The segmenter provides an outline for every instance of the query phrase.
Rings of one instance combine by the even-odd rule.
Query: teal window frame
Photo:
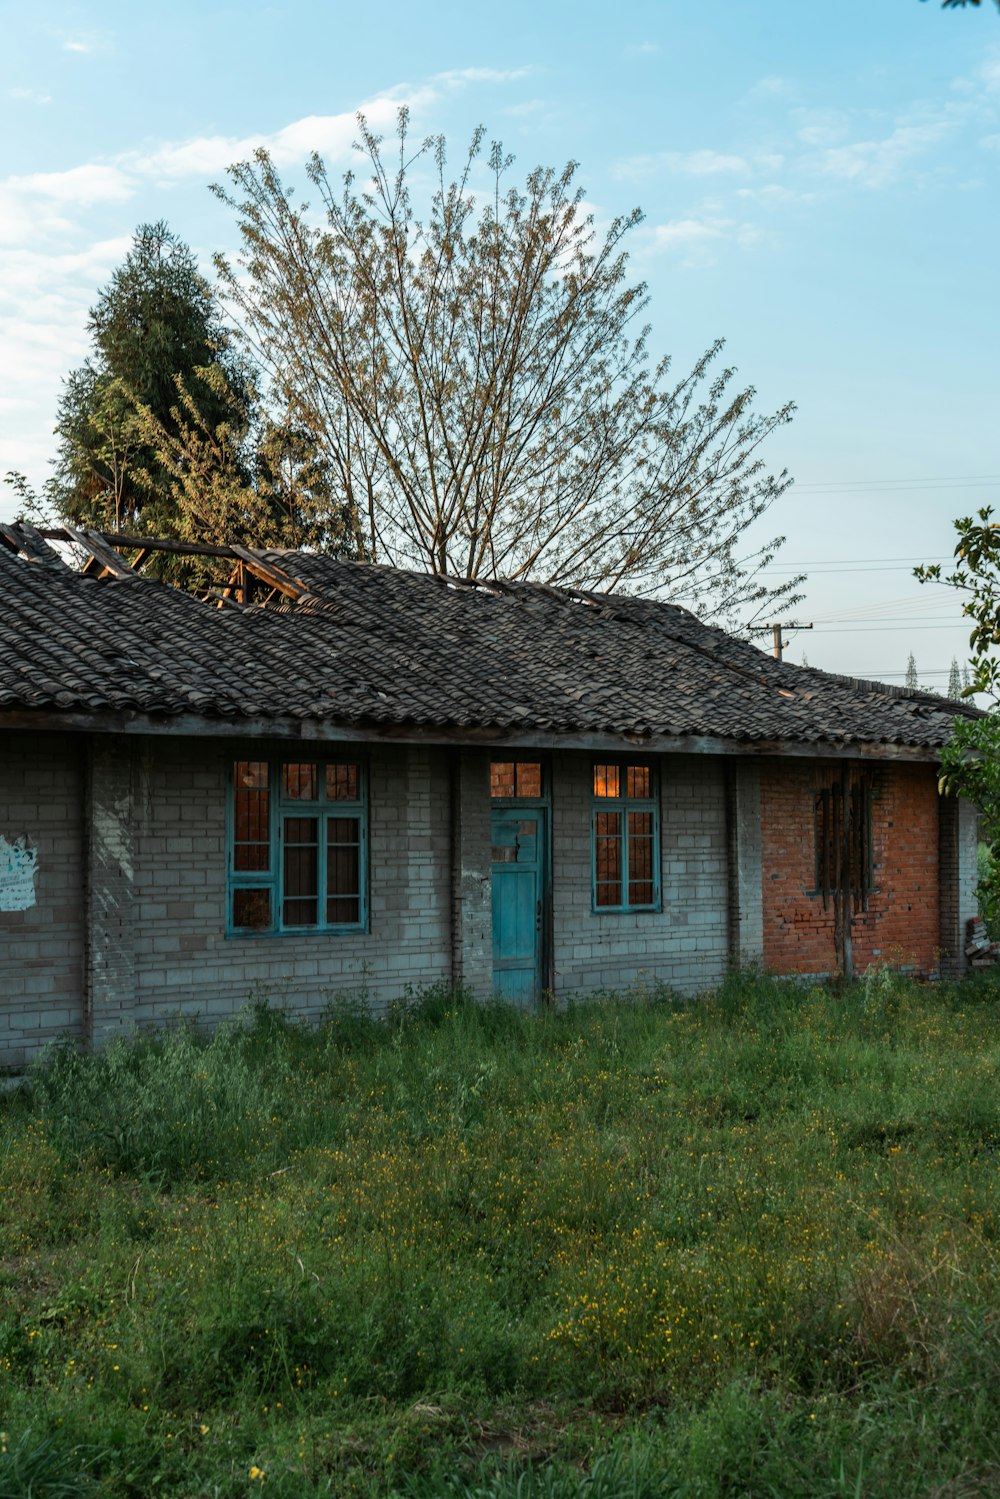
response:
[[[517,758],[512,756],[510,760],[500,760],[492,757],[490,762],[491,772],[490,805],[495,808],[512,808],[520,806],[545,808],[550,805],[549,768],[546,760],[537,756],[531,759],[525,756]],[[492,771],[494,764],[500,765],[511,763],[515,766],[515,795],[509,796],[495,794],[492,788]],[[540,790],[538,795],[524,795],[517,791],[517,766],[539,765]]]
[[[227,875],[226,937],[249,939],[287,936],[334,935],[369,931],[368,778],[366,762],[352,756],[263,754],[250,747],[246,752],[232,751],[227,771],[226,824]],[[236,765],[247,763],[268,766],[267,868],[239,871],[235,866],[236,846]],[[285,902],[296,898],[285,893],[286,822],[291,819],[316,820],[316,922],[303,924],[285,920]],[[357,842],[335,844],[331,847],[357,848],[358,890],[338,898],[358,901],[358,919],[346,922],[319,919],[328,909],[330,862],[329,824],[336,820],[357,822]],[[234,904],[237,891],[266,891],[271,904],[269,925],[238,925],[234,919]],[[292,796],[285,790],[284,767],[299,765],[316,765],[316,795]],[[356,767],[356,795],[350,798],[329,797],[326,793],[327,768]]]
[[[656,766],[648,760],[608,758],[592,761],[590,769],[592,798],[591,833],[591,887],[592,913],[597,915],[659,912],[662,908],[661,881],[659,780]],[[629,813],[651,813],[652,843],[652,900],[648,902],[631,902],[628,897],[631,882]],[[598,818],[602,814],[619,813],[620,817],[618,838],[620,850],[620,882],[623,899],[619,904],[598,904],[598,838],[609,836],[598,831]],[[597,766],[616,767],[619,772],[619,787],[626,786],[628,768],[648,770],[650,795],[646,797],[623,795],[613,797],[596,795],[593,788]]]

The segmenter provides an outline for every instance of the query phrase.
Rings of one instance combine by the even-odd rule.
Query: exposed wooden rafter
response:
[[[276,600],[303,601],[311,596],[306,585],[274,562],[251,549],[238,544],[229,545],[198,543],[81,528],[67,524],[38,534],[39,539],[74,542],[86,553],[86,559],[79,571],[85,575],[137,578],[153,556],[160,554],[228,560],[235,564],[225,581],[218,586],[195,589],[196,595],[215,605],[250,602],[249,585],[251,577],[266,585],[268,591],[263,599],[253,600],[266,605]],[[2,533],[10,546],[24,549],[18,534],[31,528],[4,528]],[[135,551],[134,560],[130,563],[120,554],[124,551]]]
[[[110,576],[120,579],[137,579],[139,575],[135,570],[109,543],[101,532],[93,529],[79,529],[68,524],[63,527],[66,539],[73,541],[88,554],[87,560],[80,570],[84,575],[95,573],[100,577]]]

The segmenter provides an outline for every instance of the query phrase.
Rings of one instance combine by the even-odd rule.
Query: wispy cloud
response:
[[[19,101],[31,103],[38,105],[45,105],[52,102],[52,95],[27,87],[12,87],[6,90],[7,97]]]
[[[485,67],[469,67],[462,69],[444,71],[434,75],[433,81],[448,87],[459,87],[469,84],[481,83],[502,84],[518,81],[532,76],[536,70],[531,66],[523,66],[513,69],[503,70]]]
[[[31,242],[69,226],[71,209],[87,209],[95,204],[128,200],[147,182],[170,182],[192,177],[209,180],[237,161],[249,158],[260,148],[266,149],[279,167],[301,164],[314,150],[330,160],[348,159],[358,135],[356,110],[302,117],[275,131],[243,136],[216,134],[163,143],[152,149],[126,151],[107,161],[83,164],[62,172],[13,177],[0,181],[0,243],[17,244]],[[417,86],[399,85],[361,103],[360,110],[376,133],[392,131],[400,105],[416,110],[430,109],[442,96],[442,87],[458,88],[484,82],[507,83],[529,76],[531,67],[506,70],[472,67],[437,75],[433,81]]]
[[[100,203],[121,202],[133,195],[134,184],[128,175],[117,166],[109,164],[88,164],[62,172],[40,173],[11,177],[0,183],[0,243],[19,245],[38,242],[46,237],[71,227],[76,212]]]
[[[66,38],[62,43],[62,50],[79,55],[89,55],[104,49],[105,43],[102,37],[95,33]]]
[[[635,179],[648,178],[663,172],[692,177],[705,177],[748,172],[748,162],[742,156],[724,153],[709,149],[700,149],[684,153],[668,151],[625,158],[612,169],[617,179]]]
[[[17,371],[17,378],[0,382],[0,427],[5,433],[0,471],[14,468],[31,474],[36,484],[44,478],[52,446],[49,434],[61,380],[88,352],[87,317],[97,287],[103,284],[129,248],[130,236],[118,236],[97,241],[73,252],[47,253],[34,249],[0,247],[0,334],[6,370]],[[0,489],[0,512],[10,497]]]
[[[991,92],[1000,91],[1000,52],[996,52],[983,63],[979,71],[979,77],[986,89]]]
[[[693,268],[715,263],[724,244],[728,243],[743,249],[753,246],[763,237],[760,229],[752,223],[719,214],[706,213],[702,215],[677,218],[653,227],[650,238],[652,252],[677,255],[683,268]]]
[[[755,82],[748,91],[748,97],[753,97],[777,99],[790,99],[798,97],[800,87],[792,80],[779,75],[768,75]]]
[[[659,54],[661,49],[658,43],[647,40],[637,42],[626,45],[624,52],[626,56],[654,56]]]
[[[711,222],[690,218],[669,221],[654,227],[653,235],[656,246],[662,249],[684,248],[711,240],[717,240],[723,237],[728,226],[727,220]]]
[[[885,187],[898,179],[902,171],[924,155],[929,147],[937,143],[948,133],[950,126],[948,120],[941,119],[921,124],[899,124],[886,136],[880,139],[863,140],[827,149],[819,154],[815,161],[816,170],[826,176],[872,189]]]
[[[662,160],[667,169],[689,176],[714,176],[722,174],[743,173],[748,170],[748,163],[742,156],[705,149],[684,153],[664,153]]]
[[[331,159],[347,157],[358,134],[356,114],[352,111],[333,115],[304,117],[274,132],[241,137],[221,135],[194,137],[184,141],[165,144],[148,153],[131,153],[119,159],[131,173],[160,180],[200,175],[206,179],[225,170],[231,163],[249,158],[260,148],[267,149],[278,167],[301,163],[313,150]],[[371,127],[377,132],[392,128],[400,103],[415,101],[412,92],[407,98],[384,96],[367,101],[361,108]]]
[[[850,129],[850,119],[844,111],[832,109],[797,109],[792,112],[792,118],[796,126],[796,136],[800,141],[809,146],[829,147],[838,144],[846,138]]]
[[[748,203],[756,203],[771,208],[798,203],[803,204],[815,201],[816,194],[810,190],[790,187],[780,183],[767,182],[757,186],[749,187],[741,187],[736,190],[736,197]]]
[[[313,151],[331,160],[348,159],[358,135],[356,110],[329,115],[313,115],[302,118],[274,132],[245,136],[212,135],[164,144],[151,151],[127,153],[118,159],[127,171],[159,180],[201,175],[207,179],[224,171],[231,163],[250,158],[257,149],[266,149],[278,167],[301,164]],[[441,96],[441,89],[456,89],[482,83],[506,84],[530,76],[535,70],[528,66],[516,69],[469,68],[439,73],[427,85],[394,87],[358,106],[375,133],[391,131],[402,104],[414,110],[430,108]],[[526,109],[541,108],[541,101],[530,101]]]

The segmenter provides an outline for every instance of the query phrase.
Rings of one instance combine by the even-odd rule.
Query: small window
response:
[[[269,766],[267,762],[253,761],[240,761],[235,764],[234,776],[233,869],[242,872],[266,872],[270,867],[271,848],[270,839]]]
[[[845,799],[844,786],[839,783],[816,792],[814,802],[815,854],[815,889],[826,900],[846,885],[855,905],[865,905],[874,887],[874,870],[872,840],[872,795],[869,781],[861,778],[850,786]]]
[[[542,767],[540,762],[506,761],[490,763],[490,793],[492,798],[510,800],[539,800],[542,796]]]
[[[230,855],[230,930],[243,933],[363,930],[367,920],[366,881],[367,812],[363,768],[358,762],[272,761],[236,761],[233,766]]]
[[[653,910],[659,908],[659,813],[654,790],[653,771],[650,765],[601,762],[594,765],[592,830],[593,902],[595,911]]]

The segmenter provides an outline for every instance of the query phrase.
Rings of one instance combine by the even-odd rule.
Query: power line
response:
[[[963,622],[926,616],[915,616],[907,622],[905,616],[889,615],[872,615],[872,627],[888,627],[897,621],[901,627],[908,622],[916,626],[934,626],[947,627],[954,623]],[[820,618],[815,621],[818,628],[851,624],[863,625],[868,617],[863,613],[840,616]]]
[[[954,608],[948,608],[946,612],[930,612],[925,615],[916,613],[919,603],[909,607],[898,604],[883,606],[859,606],[855,608],[842,609],[835,614],[831,611],[828,615],[816,614],[815,623],[830,624],[838,624],[862,622],[869,620],[876,622],[904,622],[908,620],[927,623],[936,621],[948,624],[956,615]],[[957,617],[963,619],[968,617],[958,611]]]
[[[836,626],[816,625],[817,630],[827,633],[860,633],[901,631],[899,632],[914,631],[941,630],[961,627],[965,633],[969,633],[968,626],[962,622],[949,622],[943,621],[935,624],[864,624],[853,626]]]
[[[1000,483],[1000,475],[973,475],[969,476],[931,476],[919,479],[894,477],[871,479],[796,481],[794,488],[798,490],[809,490],[813,492],[823,490],[843,492],[856,489],[877,490],[889,487],[900,489],[918,489],[941,486],[961,488],[988,485]]]
[[[898,565],[892,564],[874,563],[850,566],[825,566],[821,564],[802,563],[791,567],[769,567],[760,569],[762,574],[771,573],[793,575],[808,568],[813,576],[821,577],[844,573],[877,573],[901,571],[913,571],[909,565],[902,564]]]
[[[856,558],[837,559],[823,558],[798,563],[797,566],[811,566],[853,564],[860,560]],[[883,562],[894,563],[905,563],[909,562],[924,563],[928,561],[926,553],[915,556],[899,556],[882,559]],[[941,557],[930,560],[943,562],[953,559],[946,557]]]

